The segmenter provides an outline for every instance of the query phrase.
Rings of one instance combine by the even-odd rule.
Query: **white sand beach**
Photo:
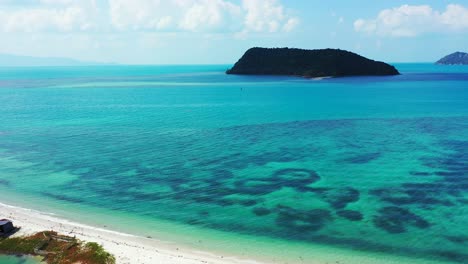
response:
[[[179,245],[175,243],[117,232],[74,222],[34,210],[8,205],[0,203],[0,218],[7,218],[13,221],[16,226],[22,228],[13,236],[20,236],[33,234],[37,232],[51,230],[64,235],[73,236],[87,242],[97,242],[116,257],[117,264],[215,264],[271,264],[275,263],[288,264],[298,263],[317,264],[335,263],[346,264],[402,264],[406,263],[417,264],[435,264],[450,263],[439,260],[416,259],[402,256],[382,255],[335,248],[319,248],[312,253],[314,257],[295,261],[275,261],[271,262],[249,259],[220,253],[201,251]]]
[[[16,226],[22,228],[13,236],[18,236],[27,235],[46,230],[52,230],[65,235],[74,236],[84,241],[101,243],[104,248],[115,256],[118,264],[198,264],[202,263],[237,264],[260,264],[260,262],[256,261],[225,256],[218,254],[198,251],[180,247],[174,243],[159,241],[158,240],[135,236],[94,227],[72,222],[33,210],[6,205],[0,203],[0,218],[4,217],[13,221]]]

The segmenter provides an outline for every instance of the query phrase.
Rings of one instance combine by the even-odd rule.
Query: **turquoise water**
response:
[[[38,264],[40,263],[37,259],[28,257],[10,256],[1,256],[0,254],[0,263],[3,264]]]
[[[221,245],[219,249],[256,255],[237,243],[239,237],[251,247],[296,247],[301,249],[275,253],[286,259],[307,263],[306,255],[312,257],[319,246],[352,250],[363,254],[383,254],[443,262],[467,263],[468,254],[468,67],[421,64],[396,64],[403,75],[390,77],[369,77],[317,80],[283,77],[226,75],[222,72],[230,66],[127,66],[0,69],[0,191],[14,195],[7,198],[36,207],[42,205],[63,214],[88,216],[73,220],[103,224],[100,213],[109,218],[105,225],[121,229],[131,223],[138,226],[124,230],[143,235],[173,234],[178,239],[199,241],[201,246]]]

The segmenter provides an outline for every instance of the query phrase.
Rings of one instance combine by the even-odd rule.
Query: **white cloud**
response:
[[[175,31],[206,32],[277,32],[281,30],[287,31],[291,31],[298,25],[299,21],[297,18],[287,15],[284,7],[277,0],[243,0],[240,5],[228,0],[115,0],[109,0],[111,24],[119,30]]]
[[[170,27],[173,22],[173,15],[166,13],[166,14],[162,11],[166,6],[165,2],[160,1],[146,0],[109,0],[109,12],[112,26],[120,30],[162,30]]]
[[[44,4],[53,5],[65,5],[70,4],[74,2],[73,0],[40,0],[39,2]]]
[[[435,10],[430,5],[418,5],[420,6],[405,5],[395,8],[382,10],[375,19],[359,19],[354,22],[354,29],[358,32],[362,32],[371,34],[375,34],[383,36],[406,37],[410,37],[432,32],[459,32],[468,30],[468,9],[461,5],[453,4],[449,4],[443,12]]]
[[[240,7],[226,1],[220,0],[174,0],[170,1],[166,0],[162,1],[158,0],[109,0],[111,24],[119,30],[136,30],[159,31],[191,31],[195,32],[204,31],[229,30],[235,18],[241,15],[241,11]]]
[[[241,8],[231,3],[220,0],[204,0],[202,1],[196,1],[190,5],[179,24],[179,27],[184,30],[193,31],[204,31],[219,30],[221,29],[230,31],[239,29],[235,26],[235,22],[238,16],[241,15]]]
[[[85,1],[53,0],[41,0],[39,5],[27,8],[23,7],[13,9],[3,8],[0,7],[0,31],[7,32],[24,32],[28,33],[42,31],[57,31],[61,32],[80,31],[90,30],[96,26],[94,18],[96,11],[96,6],[94,1]]]
[[[442,13],[440,17],[441,24],[444,25],[448,25],[451,29],[456,30],[464,30],[468,29],[468,9],[463,6],[459,5],[452,4],[447,6],[446,12]]]
[[[18,2],[7,0],[0,0],[0,32],[16,33],[49,32],[63,32],[86,31],[92,30],[110,32],[114,31],[137,32],[190,32],[213,33],[217,32],[247,34],[257,32],[289,32],[295,29],[299,23],[299,18],[289,15],[289,10],[277,0],[104,0],[29,0],[25,3],[18,4]]]
[[[294,17],[293,18],[289,18],[286,23],[285,23],[283,27],[283,31],[288,32],[292,31],[293,30],[298,26],[300,22],[298,18]]]
[[[284,20],[284,13],[282,5],[276,5],[275,1],[271,0],[243,0],[242,5],[244,10],[248,11],[245,18],[245,25],[247,31],[252,31],[256,32],[267,31],[273,32],[278,30],[278,22]]]

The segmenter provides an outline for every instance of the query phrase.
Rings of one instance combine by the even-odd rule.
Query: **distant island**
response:
[[[396,75],[400,74],[395,67],[385,63],[368,59],[357,54],[348,51],[337,49],[326,49],[308,50],[292,48],[260,48],[256,47],[248,50],[231,69],[227,70],[226,74],[265,75],[281,75],[298,76],[311,78],[322,77],[366,76],[373,76]]]
[[[468,65],[468,53],[460,52],[457,52],[453,53],[444,57],[438,61],[437,60],[436,64],[447,65]]]

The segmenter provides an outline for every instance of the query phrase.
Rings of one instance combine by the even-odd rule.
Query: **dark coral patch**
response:
[[[373,222],[375,226],[388,232],[389,233],[397,234],[398,233],[402,233],[406,232],[406,228],[402,221],[397,220],[399,219],[392,218],[388,218],[384,216],[376,216],[373,221]]]
[[[253,199],[238,197],[225,197],[221,199],[223,202],[227,202],[233,205],[234,204],[242,205],[242,206],[246,207],[250,207],[255,205],[258,203],[257,200]]]
[[[222,197],[218,197],[214,195],[198,193],[197,195],[192,195],[189,197],[184,196],[183,194],[181,195],[179,200],[185,200],[189,199],[202,204],[216,204],[222,206],[232,205],[233,203],[229,201],[223,200]]]
[[[252,199],[246,199],[248,200],[244,200],[239,203],[242,205],[248,207],[253,206],[257,204],[257,201]]]
[[[235,204],[235,202],[231,200],[225,199],[217,199],[214,203],[218,205],[223,207],[227,206],[231,206]]]
[[[456,140],[447,140],[439,142],[442,146],[451,151],[451,154],[442,155],[438,157],[426,157],[422,158],[423,165],[439,170],[433,173],[438,176],[443,177],[442,181],[447,186],[441,191],[454,196],[460,196],[460,191],[464,191],[468,186],[468,156],[466,151],[468,148],[468,141]]]
[[[450,251],[446,250],[446,251],[441,250],[439,251],[432,252],[435,254],[439,256],[449,260],[455,263],[466,263],[466,261],[468,258],[468,254],[458,253],[460,252]]]
[[[463,160],[463,158],[459,156],[453,156],[439,163],[445,168],[449,170],[460,171],[468,171],[468,160]]]
[[[455,184],[464,183],[468,183],[468,171],[464,172],[466,171],[440,171],[435,173],[436,175],[444,177],[446,182],[454,183]]]
[[[462,244],[466,244],[464,243],[468,244],[468,236],[459,235],[457,236],[445,236],[445,238],[449,241],[454,242],[452,243]]]
[[[358,201],[360,197],[360,192],[356,189],[349,187],[347,187],[342,189],[338,188],[328,189],[321,191],[317,191],[321,198],[322,199],[327,202],[335,209],[342,209],[344,208],[350,203]]]
[[[442,181],[437,183],[406,183],[402,184],[400,188],[389,188],[373,189],[370,193],[380,198],[380,200],[399,206],[403,205],[416,204],[425,207],[430,207],[436,205],[453,206],[453,203],[451,201],[441,199],[445,196],[439,195],[450,190]]]
[[[246,160],[242,159],[234,159],[236,160],[232,160],[224,162],[223,162],[221,166],[225,168],[228,168],[236,170],[242,169],[246,168],[249,164]]]
[[[361,221],[363,218],[363,216],[361,212],[352,210],[340,210],[336,212],[338,216],[339,216],[348,220],[353,221]]]
[[[421,229],[425,229],[430,227],[430,223],[425,220],[421,217],[413,213],[407,209],[393,206],[385,207],[379,210],[379,215],[375,216],[373,220],[375,226],[388,232],[389,233],[403,233],[407,231],[407,226],[413,226]]]
[[[267,215],[271,213],[271,210],[267,209],[269,208],[262,207],[256,207],[252,209],[252,211],[255,215],[259,216],[263,216]]]
[[[276,220],[277,225],[288,229],[297,233],[312,231],[317,231],[323,228],[329,222],[333,220],[331,213],[327,210],[322,209],[304,210],[295,209],[290,207],[280,205],[278,208],[278,216]]]
[[[235,189],[238,193],[250,195],[263,195],[268,194],[282,188],[282,186],[278,186],[278,184],[274,184],[276,183],[268,180],[268,179],[254,179],[250,180],[241,180],[234,182],[235,188]]]
[[[206,217],[210,215],[211,214],[207,211],[201,211],[197,213],[201,216],[202,216]]]
[[[130,192],[126,194],[130,195],[134,200],[143,201],[156,201],[161,199],[164,198],[161,194],[157,193],[142,193],[134,192]]]
[[[200,225],[204,222],[200,219],[199,218],[195,219],[188,219],[184,221],[186,223],[190,225]]]
[[[11,185],[10,181],[2,179],[0,179],[0,185],[6,186],[10,186]]]
[[[364,164],[376,159],[380,157],[381,155],[381,153],[368,153],[364,154],[360,154],[352,157],[346,158],[342,161],[349,163],[356,164]]]
[[[257,155],[255,155],[249,156],[249,162],[254,164],[258,166],[262,166],[270,162],[290,162],[294,161],[299,158],[300,158],[300,155],[292,155],[288,153],[281,151],[277,151],[273,152],[268,152]]]
[[[466,175],[467,174],[463,172],[453,171],[439,171],[434,173],[437,174],[435,175],[446,177],[462,177]]]
[[[220,164],[224,164],[225,162],[230,160],[230,157],[237,157],[237,155],[235,156],[227,156],[217,157],[213,159],[204,160],[196,164],[197,167],[202,167],[219,166]]]
[[[319,180],[320,177],[315,171],[306,169],[288,168],[287,169],[283,169],[275,171],[272,177],[277,180],[281,182],[283,186],[286,186],[295,188],[305,186],[313,183]]]
[[[68,202],[75,203],[82,203],[85,201],[79,198],[71,197],[64,195],[54,194],[46,192],[43,192],[42,194],[49,197],[54,198],[54,199]]]
[[[410,175],[417,176],[430,176],[431,174],[432,173],[426,172],[412,171],[411,170]]]
[[[234,174],[230,171],[226,170],[216,170],[212,173],[213,175],[213,180],[217,181],[220,180],[225,180],[229,179],[234,178]]]
[[[237,193],[237,190],[229,187],[217,180],[212,179],[208,179],[205,181],[195,180],[189,181],[176,187],[176,191],[171,195],[172,199],[185,201],[190,200],[200,203],[209,204],[214,204],[222,206],[228,205],[232,205],[238,203],[245,202],[250,204],[257,203],[254,201],[233,201],[225,197]]]

